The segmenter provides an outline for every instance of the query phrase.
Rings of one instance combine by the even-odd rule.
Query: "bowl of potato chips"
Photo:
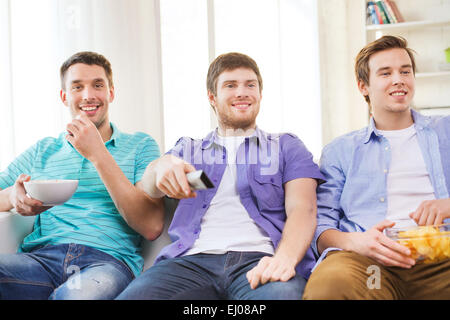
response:
[[[436,262],[450,258],[450,223],[440,225],[420,226],[405,228],[391,228],[385,229],[385,232],[388,237],[409,248],[411,252],[411,257],[416,260],[417,263],[431,263]]]

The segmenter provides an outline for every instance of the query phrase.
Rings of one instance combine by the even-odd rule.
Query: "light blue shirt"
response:
[[[387,210],[387,176],[389,171],[391,155],[389,141],[377,131],[372,117],[369,126],[361,130],[352,132],[337,138],[324,148],[322,154],[320,162],[320,169],[326,181],[318,187],[318,224],[312,244],[314,253],[318,256],[317,239],[325,230],[334,229],[346,232],[366,231],[386,218]],[[450,187],[450,116],[424,116],[415,111],[411,110],[418,141],[433,188],[436,199],[448,198]],[[338,248],[329,248],[320,255],[319,263],[329,251]]]
[[[142,237],[135,231],[129,227],[118,211],[96,169],[92,163],[79,154],[77,150],[65,139],[66,132],[62,132],[58,138],[48,137],[41,140],[17,157],[0,175],[0,188],[4,189],[13,185],[18,176],[23,173],[31,176],[31,180],[70,179],[79,180],[78,187],[72,198],[62,205],[53,207],[37,216],[35,222],[33,232],[24,239],[19,251],[28,252],[36,248],[49,244],[53,245],[67,243],[75,243],[89,246],[109,254],[128,265],[135,276],[141,272],[143,265],[143,259],[141,255],[141,245]],[[159,157],[159,149],[157,144],[149,135],[142,133],[128,134],[122,133],[111,123],[113,131],[111,139],[104,144],[125,175],[133,185],[140,181],[147,165],[153,160]]]

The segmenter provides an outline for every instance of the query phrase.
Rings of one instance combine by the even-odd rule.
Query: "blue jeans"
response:
[[[246,273],[258,264],[260,259],[267,254],[256,252],[228,252],[224,254],[194,254],[160,261],[134,280],[116,299],[165,299],[188,300],[203,299],[201,300],[216,299],[241,300],[297,300],[301,299],[306,282],[304,278],[298,275],[286,282],[269,282],[252,290],[246,277]]]
[[[28,253],[0,254],[0,299],[81,299],[85,300],[98,299],[113,299],[133,280],[134,276],[131,270],[125,264],[106,253],[86,246],[74,244],[63,244],[59,245],[48,245]]]

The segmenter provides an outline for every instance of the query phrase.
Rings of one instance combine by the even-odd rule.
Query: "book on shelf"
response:
[[[401,22],[404,22],[403,16],[399,12],[398,8],[393,0],[380,0],[376,1],[367,1],[367,16],[368,24],[389,24]]]
[[[390,5],[389,1],[385,0],[383,0],[383,4],[386,12],[387,11],[388,12],[391,23],[398,23],[398,20],[394,13],[394,12],[391,5]]]
[[[374,4],[374,10],[377,17],[378,23],[379,24],[383,24],[385,23],[382,18],[379,8],[375,2]]]
[[[405,22],[405,21],[395,2],[396,1],[390,0],[386,0],[389,4],[390,5],[395,16],[398,22]]]
[[[375,11],[374,4],[371,0],[367,4],[367,13],[368,23],[366,24],[380,24],[378,18]]]
[[[384,9],[383,1],[379,0],[381,1],[377,1],[376,4],[378,7],[381,17],[383,21],[383,24],[387,24],[391,23],[386,11]]]

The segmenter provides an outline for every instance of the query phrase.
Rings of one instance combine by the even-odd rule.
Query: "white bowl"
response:
[[[28,195],[32,198],[43,202],[44,206],[53,206],[60,205],[64,203],[70,199],[75,192],[77,188],[78,184],[78,180],[32,180],[24,183],[25,190],[26,190]]]

